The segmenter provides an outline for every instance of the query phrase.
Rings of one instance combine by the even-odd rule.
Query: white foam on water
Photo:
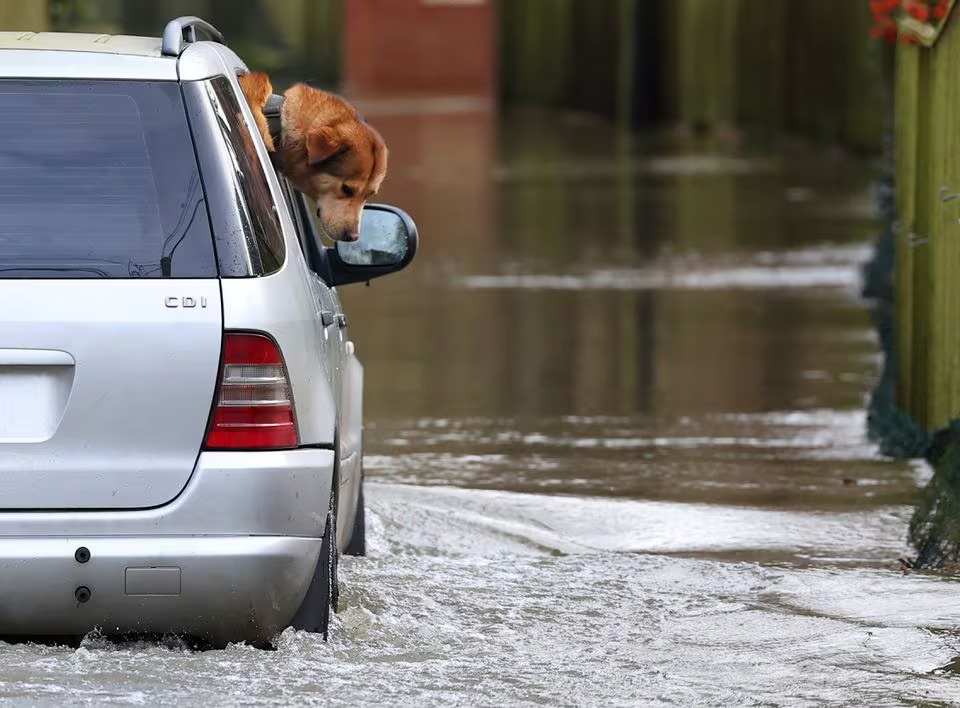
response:
[[[453,284],[472,289],[600,290],[637,290],[668,289],[691,290],[770,289],[833,289],[854,290],[860,287],[862,279],[860,267],[870,256],[870,245],[856,244],[851,246],[824,247],[782,252],[765,252],[750,255],[747,263],[730,263],[729,259],[677,258],[646,267],[621,269],[601,268],[575,273],[540,274],[526,273],[472,274],[456,278]]]
[[[662,555],[687,548],[788,547],[797,539],[860,559],[879,543],[894,548],[901,519],[888,518],[889,510],[869,514],[751,513],[707,505],[660,505],[609,499],[585,499],[373,484],[369,487],[371,556],[342,559],[342,604],[329,640],[287,629],[279,638],[276,652],[231,645],[226,650],[196,653],[140,643],[114,646],[96,640],[78,650],[28,646],[0,646],[0,699],[30,705],[453,705],[873,705],[960,700],[960,685],[939,671],[960,653],[951,633],[930,631],[960,624],[960,609],[952,583],[869,568],[762,566],[754,562]]]
[[[907,507],[892,507],[880,510],[835,512],[782,510],[720,505],[518,493],[501,491],[370,483],[368,493],[390,543],[389,554],[425,553],[480,557],[506,554],[599,553],[712,553],[751,550],[766,553],[776,552],[801,557],[857,559],[864,561],[889,561],[893,568],[898,555],[904,551],[904,532],[911,510]]]

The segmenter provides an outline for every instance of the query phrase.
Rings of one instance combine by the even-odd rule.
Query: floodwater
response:
[[[266,705],[944,705],[960,703],[960,591],[942,577],[900,571],[911,504],[930,472],[921,466],[883,460],[865,437],[864,402],[879,372],[880,353],[858,282],[876,230],[869,166],[830,152],[786,147],[774,152],[623,137],[587,120],[519,116],[498,125],[482,112],[387,105],[368,109],[392,145],[392,170],[382,199],[406,206],[421,226],[422,250],[408,272],[344,289],[354,340],[366,367],[368,558],[343,558],[341,608],[329,643],[287,630],[273,652],[235,645],[223,651],[189,652],[179,642],[111,644],[91,635],[79,649],[28,646],[2,647],[0,699],[27,704]]]

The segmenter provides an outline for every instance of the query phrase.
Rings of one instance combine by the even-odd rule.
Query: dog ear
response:
[[[275,146],[270,131],[269,124],[263,112],[263,108],[272,92],[272,86],[267,75],[259,72],[239,74],[237,78],[247,102],[250,108],[259,131],[268,151],[275,152]]]
[[[332,128],[326,127],[312,128],[306,135],[306,146],[308,163],[314,165],[324,161],[332,156],[341,149],[342,143],[337,137],[336,133]]]
[[[260,72],[252,72],[238,75],[238,81],[245,96],[251,107],[261,108],[266,104],[267,100],[273,92],[272,85],[267,74]]]

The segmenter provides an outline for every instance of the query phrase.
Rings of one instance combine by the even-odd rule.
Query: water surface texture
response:
[[[912,501],[927,470],[882,459],[865,437],[864,402],[878,374],[881,357],[865,303],[859,299],[859,267],[868,256],[876,227],[868,167],[838,155],[806,149],[757,153],[616,136],[600,124],[519,117],[496,126],[488,116],[468,113],[426,114],[395,109],[377,121],[392,147],[392,170],[382,197],[409,209],[421,227],[422,251],[408,272],[343,291],[358,352],[366,366],[367,469],[370,555],[341,561],[342,605],[330,643],[287,630],[274,652],[240,646],[205,653],[188,652],[178,642],[111,644],[91,635],[79,650],[30,646],[0,647],[0,698],[30,704],[597,705],[944,705],[959,702],[960,592],[948,579],[900,571]]]

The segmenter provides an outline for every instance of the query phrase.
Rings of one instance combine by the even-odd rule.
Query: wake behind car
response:
[[[405,212],[386,205],[367,204],[358,241],[325,246],[314,220],[315,206],[275,171],[236,78],[248,69],[213,27],[195,17],[170,20],[161,38],[51,33],[0,32],[0,303],[0,562],[0,636],[81,636],[96,628],[105,634],[182,634],[219,646],[232,641],[267,643],[287,625],[324,634],[337,597],[337,553],[364,553],[362,366],[353,347],[336,288],[406,268],[416,253],[417,229]]]

